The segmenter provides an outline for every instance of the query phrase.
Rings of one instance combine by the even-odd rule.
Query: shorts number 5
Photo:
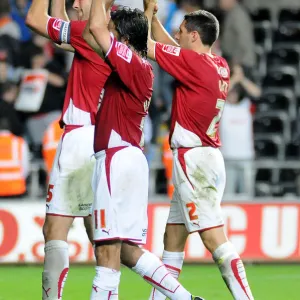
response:
[[[50,184],[49,183],[47,195],[46,202],[50,202],[52,199],[53,195],[52,191],[54,187],[54,185]]]
[[[196,210],[196,206],[195,203],[191,202],[189,203],[187,203],[186,206],[188,208],[189,212],[189,217],[191,221],[198,220],[198,216],[195,214]]]

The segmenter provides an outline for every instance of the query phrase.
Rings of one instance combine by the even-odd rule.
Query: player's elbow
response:
[[[36,25],[35,22],[34,14],[33,14],[31,10],[30,9],[26,17],[25,22],[25,23],[29,28],[34,29]]]
[[[101,35],[102,33],[106,28],[107,31],[107,26],[102,26],[101,24],[97,23],[91,22],[89,29],[90,32],[94,37],[98,35]]]

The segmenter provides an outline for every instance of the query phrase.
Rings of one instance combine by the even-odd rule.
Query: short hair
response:
[[[120,40],[122,38],[126,39],[131,46],[143,57],[147,57],[147,50],[148,28],[148,19],[141,10],[137,9],[132,9],[128,7],[121,7],[111,13],[111,18],[115,26],[116,30],[120,36]]]
[[[198,32],[200,37],[203,44],[204,45],[212,46],[219,36],[219,22],[215,16],[211,13],[207,11],[203,10],[198,10],[185,15],[184,19],[186,22],[185,26],[188,32],[194,31]]]

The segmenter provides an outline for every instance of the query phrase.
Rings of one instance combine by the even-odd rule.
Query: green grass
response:
[[[256,300],[300,300],[300,265],[257,265],[246,267],[249,281]],[[20,267],[12,266],[0,266],[0,300],[41,300],[41,284],[40,284],[42,268],[24,266]],[[232,299],[220,276],[217,268],[213,265],[186,265],[181,276],[181,281],[188,290],[195,294],[205,297],[206,300],[228,300]],[[94,270],[93,266],[71,266],[68,278],[65,287],[63,300],[88,300],[91,289],[91,284],[94,274]],[[121,285],[119,295],[119,300],[148,300],[150,288],[146,283],[131,271],[126,269],[122,269]]]

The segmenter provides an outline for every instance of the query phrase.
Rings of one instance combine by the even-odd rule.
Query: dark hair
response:
[[[199,10],[185,15],[184,19],[186,22],[185,26],[188,32],[195,31],[199,33],[201,40],[204,46],[205,45],[212,46],[219,36],[219,22],[215,16],[207,11],[203,10]]]
[[[119,39],[123,38],[128,41],[129,45],[133,47],[136,52],[143,57],[147,57],[147,49],[148,27],[148,21],[144,14],[141,10],[137,9],[133,9],[126,7],[121,7],[111,13],[111,18],[115,26],[115,28],[119,35]]]

